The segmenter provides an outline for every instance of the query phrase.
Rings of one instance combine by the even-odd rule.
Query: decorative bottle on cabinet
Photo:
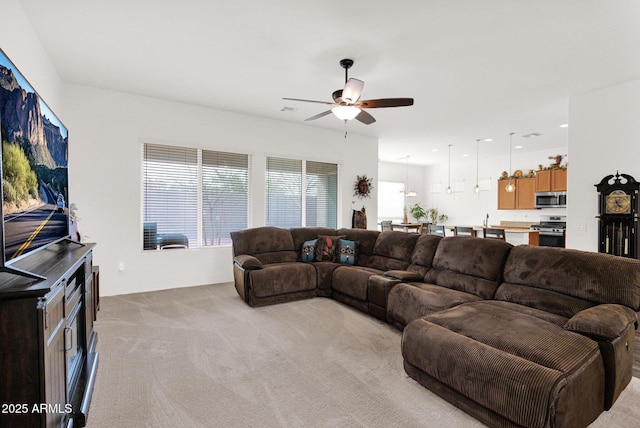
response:
[[[601,182],[595,185],[599,194],[599,243],[598,252],[633,258],[639,258],[638,231],[638,221],[639,201],[638,196],[640,185],[631,175],[621,174],[617,172],[615,176],[611,175],[604,177]]]

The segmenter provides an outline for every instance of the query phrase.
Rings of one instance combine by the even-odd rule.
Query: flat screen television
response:
[[[1,231],[2,237],[2,256],[0,260],[0,270],[21,274],[19,270],[10,267],[11,263],[53,243],[69,237],[68,182],[68,131],[65,127],[2,50],[0,50],[0,122],[2,146],[2,167],[3,219]]]

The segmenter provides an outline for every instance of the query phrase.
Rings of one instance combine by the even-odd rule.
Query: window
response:
[[[329,227],[336,228],[337,224],[339,176],[337,164],[270,157],[268,157],[266,171],[266,225],[283,227],[287,228],[305,226]]]
[[[151,144],[143,144],[143,232],[144,249],[179,248],[230,244],[229,231],[247,228],[248,219],[248,185],[249,163],[248,155]]]
[[[210,151],[202,151],[202,228],[203,235],[202,246],[230,244],[230,231],[247,229],[248,215],[248,155]]]

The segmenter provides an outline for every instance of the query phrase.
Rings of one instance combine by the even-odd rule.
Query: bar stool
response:
[[[506,240],[505,233],[504,229],[494,228],[483,228],[483,237],[485,238],[498,239]]]
[[[473,236],[473,237],[477,236],[476,232],[472,227],[456,226],[454,228],[454,236],[460,236],[458,235],[469,236]]]

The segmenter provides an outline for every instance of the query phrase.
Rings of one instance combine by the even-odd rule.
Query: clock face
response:
[[[605,209],[606,214],[629,214],[631,211],[631,196],[627,194],[621,190],[615,190],[606,196]]]

